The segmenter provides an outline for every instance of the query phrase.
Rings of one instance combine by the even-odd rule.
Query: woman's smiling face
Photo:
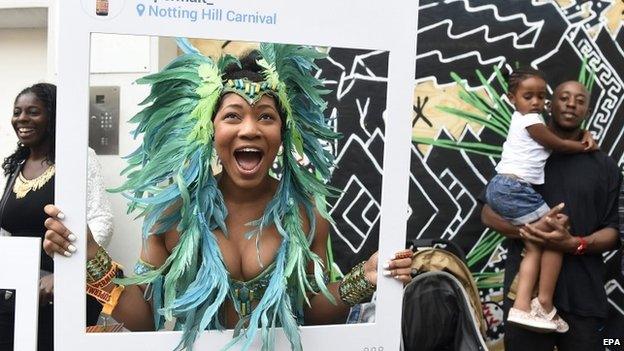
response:
[[[249,105],[245,99],[234,93],[228,93],[222,99],[221,105],[214,118],[214,138],[215,148],[220,159],[225,173],[229,176],[236,185],[243,188],[252,188],[260,185],[267,175],[274,161],[281,144],[281,135],[282,121],[274,99],[266,94],[253,105]]]
[[[48,137],[48,128],[49,120],[44,103],[32,92],[28,92],[18,96],[15,102],[11,121],[15,132],[20,142],[27,147],[35,147],[41,145]]]

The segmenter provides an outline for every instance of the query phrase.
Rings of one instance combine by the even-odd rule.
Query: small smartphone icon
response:
[[[109,1],[107,0],[96,0],[96,15],[101,16],[108,16],[108,11]]]

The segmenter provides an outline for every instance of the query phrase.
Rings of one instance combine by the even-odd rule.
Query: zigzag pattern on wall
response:
[[[381,189],[383,169],[384,132],[385,128],[383,114],[386,108],[386,96],[388,65],[388,52],[378,51],[331,48],[328,53],[328,58],[319,62],[319,76],[325,80],[326,86],[333,91],[325,97],[328,104],[328,113],[334,120],[334,129],[346,136],[331,146],[336,157],[337,165],[332,174],[331,184],[344,191],[336,198],[328,198],[331,214],[335,221],[331,234],[334,257],[341,270],[346,271],[369,256],[377,250],[381,212]]]

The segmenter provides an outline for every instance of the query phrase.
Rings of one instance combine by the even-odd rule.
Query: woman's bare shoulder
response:
[[[171,253],[173,249],[177,244],[179,240],[179,234],[177,230],[173,229],[161,234],[155,234],[149,235],[142,248],[141,253],[141,259],[146,262],[154,266],[159,267],[164,263]]]

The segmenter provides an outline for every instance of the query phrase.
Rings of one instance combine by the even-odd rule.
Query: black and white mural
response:
[[[476,123],[469,123],[448,113],[442,106],[466,110],[479,110],[459,98],[458,80],[463,83],[466,90],[490,100],[492,91],[500,91],[495,72],[518,64],[535,66],[546,73],[551,88],[566,80],[582,78],[592,71],[594,81],[592,91],[592,115],[587,126],[594,134],[602,149],[610,154],[621,166],[624,162],[624,123],[623,90],[624,58],[623,1],[560,1],[420,0],[415,86],[413,134],[416,139],[428,138],[434,141],[427,145],[415,142],[412,148],[410,203],[411,213],[407,232],[413,237],[441,237],[458,243],[467,253],[468,264],[478,284],[488,325],[488,337],[493,348],[500,349],[504,331],[502,320],[502,270],[506,252],[500,235],[484,228],[480,221],[480,207],[476,199],[493,173],[497,159],[490,154],[470,152],[468,146],[477,144],[502,145],[505,138]],[[610,269],[605,285],[611,307],[607,328],[607,336],[620,338],[624,329],[624,281],[621,270],[621,253],[610,252],[603,255]],[[446,140],[468,147],[449,148],[442,146]]]
[[[331,185],[343,191],[336,197],[327,199],[330,206],[330,212],[335,223],[332,227],[331,237],[335,261],[342,271],[346,271],[369,256],[377,250],[381,212],[381,193],[384,140],[384,113],[386,106],[386,97],[388,61],[388,52],[378,51],[331,48],[328,52],[328,58],[319,62],[319,76],[325,79],[326,87],[332,90],[326,97],[328,104],[327,113],[334,119],[335,129],[343,134],[343,138],[337,141],[332,147],[336,156],[336,166],[332,174]]]

